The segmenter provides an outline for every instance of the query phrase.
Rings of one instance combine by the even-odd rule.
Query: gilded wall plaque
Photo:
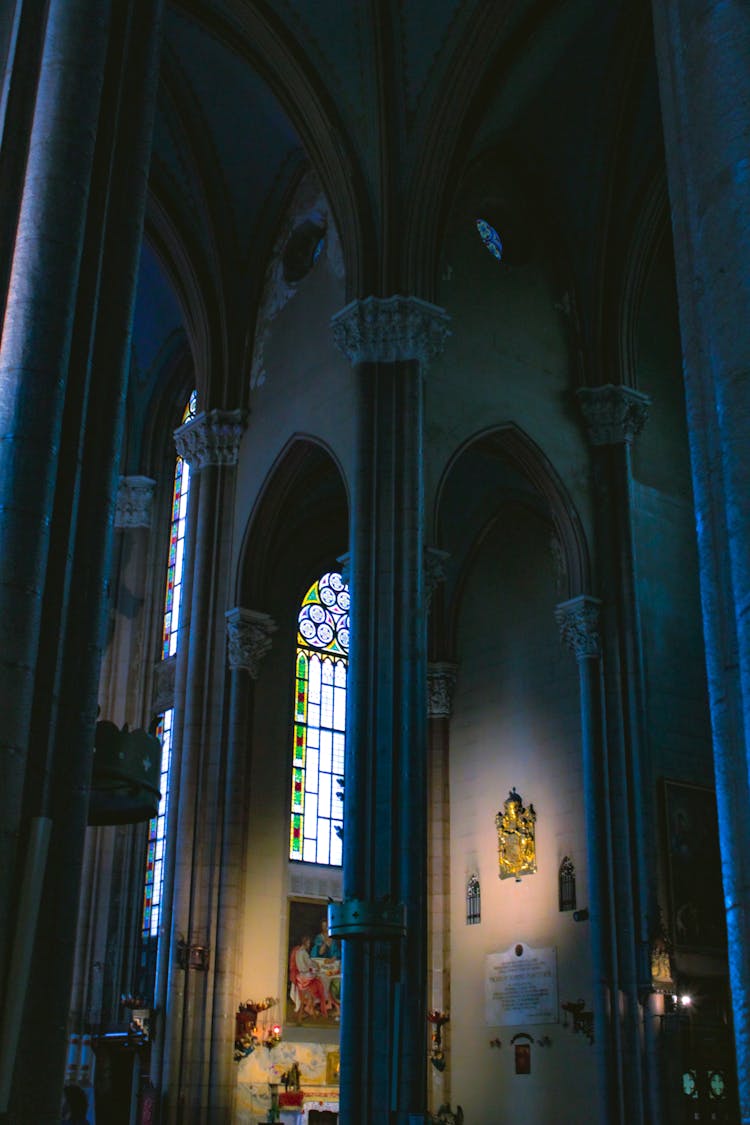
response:
[[[532,804],[524,808],[522,797],[513,788],[504,804],[504,810],[498,811],[495,819],[498,835],[499,878],[503,879],[512,877],[518,880],[524,875],[536,873],[535,830],[536,813]]]

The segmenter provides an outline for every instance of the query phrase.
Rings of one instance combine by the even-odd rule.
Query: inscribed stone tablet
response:
[[[556,951],[554,947],[536,949],[518,942],[507,950],[487,955],[485,974],[486,1020],[487,1026],[497,1026],[557,1023],[559,1018],[558,1005]]]

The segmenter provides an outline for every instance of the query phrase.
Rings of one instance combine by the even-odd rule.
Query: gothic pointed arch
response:
[[[561,601],[588,592],[591,581],[589,551],[582,523],[567,489],[544,453],[522,429],[512,422],[476,433],[458,449],[444,471],[436,496],[435,523],[437,545],[454,552],[452,580],[447,583],[443,651],[452,651],[462,588],[474,556],[498,519],[503,499],[510,496],[535,512],[549,525],[551,555]],[[451,547],[449,527],[456,532],[456,548]]]
[[[279,566],[289,570],[300,600],[313,581],[348,548],[348,494],[342,469],[329,449],[311,436],[295,434],[282,450],[267,475],[251,512],[241,547],[237,586],[237,603],[266,611],[278,588]]]

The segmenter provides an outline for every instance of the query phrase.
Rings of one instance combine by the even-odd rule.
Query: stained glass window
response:
[[[157,937],[160,918],[163,883],[163,871],[165,836],[169,794],[168,780],[171,761],[173,716],[173,709],[169,709],[161,716],[155,733],[162,745],[162,757],[160,779],[160,802],[157,816],[150,821],[145,884],[144,891],[143,922],[142,926],[144,937]]]
[[[156,732],[162,746],[159,811],[149,824],[141,931],[142,935],[141,990],[145,995],[154,989],[157,942],[161,917],[167,818],[169,801],[169,777],[172,751],[173,709],[168,709],[160,716]],[[177,457],[174,471],[167,574],[162,623],[162,660],[175,655],[177,647],[184,560],[184,550],[190,477],[189,466],[181,457]],[[181,417],[182,424],[195,417],[197,409],[197,395],[192,391]]]
[[[349,590],[340,573],[332,572],[323,575],[307,592],[298,615],[290,834],[290,858],[312,863],[342,865],[344,758],[347,662],[349,643]]]
[[[489,252],[499,261],[502,259],[503,247],[500,237],[496,229],[486,219],[478,218],[476,221],[476,227],[482,241]]]
[[[166,659],[176,653],[177,647],[184,554],[187,508],[190,479],[189,465],[181,457],[177,457],[175,466],[169,552],[164,607],[162,647],[162,658]],[[192,392],[182,416],[183,424],[196,415],[196,392]]]

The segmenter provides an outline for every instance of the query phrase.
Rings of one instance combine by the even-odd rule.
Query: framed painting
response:
[[[328,936],[327,915],[327,902],[296,899],[290,899],[287,958],[286,1023],[293,1025],[311,1027],[337,1027],[340,1019],[341,977],[341,957],[340,942]]]
[[[326,1085],[338,1085],[340,1077],[340,1050],[333,1050],[328,1052],[326,1059]]]
[[[726,938],[716,800],[714,791],[709,788],[665,779],[663,785],[671,935],[676,948],[698,951],[722,950],[726,948]]]

